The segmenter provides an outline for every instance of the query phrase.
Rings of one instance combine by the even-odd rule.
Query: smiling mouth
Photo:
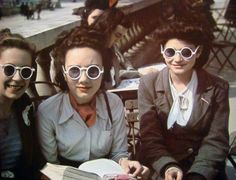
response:
[[[181,67],[185,66],[185,64],[173,64],[174,67]]]
[[[23,89],[23,86],[17,85],[13,85],[7,84],[7,88],[9,88],[17,91],[21,89],[22,87]]]

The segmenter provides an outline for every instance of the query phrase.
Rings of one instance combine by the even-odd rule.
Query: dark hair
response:
[[[159,43],[164,45],[167,41],[174,38],[182,40],[195,45],[196,46],[201,45],[203,49],[202,48],[202,52],[200,56],[197,60],[195,64],[194,68],[202,68],[204,64],[206,64],[207,60],[208,60],[212,43],[212,41],[214,37],[212,32],[211,29],[206,28],[205,23],[201,21],[194,19],[190,17],[187,18],[183,17],[178,17],[156,29],[152,36],[154,40],[159,41]]]
[[[32,68],[33,66],[36,70],[36,61],[35,63],[36,55],[36,49],[35,45],[29,42],[22,36],[18,34],[12,34],[10,30],[10,29],[7,28],[5,29],[0,30],[0,56],[5,49],[12,48],[16,48],[27,51],[31,56],[32,62]],[[31,78],[35,79],[36,75],[36,73],[33,74],[35,75]]]
[[[105,34],[106,36],[106,40],[109,40],[109,38],[117,26],[117,25],[121,25],[127,28],[130,27],[131,23],[126,17],[125,19],[125,14],[120,10],[116,8],[112,8],[105,10],[90,26],[94,29],[95,29]]]
[[[107,10],[105,9],[113,8],[117,5],[118,1],[119,0],[86,0],[85,3],[84,12],[82,14],[82,23],[87,23],[87,19],[88,17],[94,9]]]
[[[64,66],[65,62],[65,58],[66,54],[70,49],[84,47],[88,47],[93,49],[100,53],[101,55],[104,68],[104,74],[102,83],[101,88],[105,87],[104,86],[104,81],[109,81],[110,79],[110,72],[112,61],[111,63],[112,52],[111,50],[105,47],[104,38],[102,34],[95,30],[88,27],[76,27],[71,30],[72,31],[66,32],[64,32],[60,35],[58,37],[56,41],[54,51],[53,49],[54,54],[55,62],[54,62],[56,74],[55,80],[56,82],[60,87],[62,91],[68,90],[68,86],[64,78],[62,70],[62,66]]]
[[[114,1],[114,0],[113,1],[107,0],[86,0],[85,3],[85,8],[96,9],[107,10],[105,9],[111,8],[116,6],[118,2],[118,0]]]

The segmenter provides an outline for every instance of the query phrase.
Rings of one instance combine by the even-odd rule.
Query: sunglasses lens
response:
[[[89,67],[87,72],[89,77],[93,79],[96,78],[98,78],[100,74],[100,69],[99,68],[95,66],[90,66],[92,67]]]
[[[72,67],[70,68],[68,73],[71,78],[74,79],[78,79],[76,78],[80,77],[81,72],[79,68],[77,67]]]
[[[175,54],[175,50],[172,48],[167,48],[166,50],[165,48],[164,54],[165,56],[170,58],[174,56]]]
[[[12,65],[8,65],[4,67],[4,72],[6,76],[12,76],[15,72],[15,67],[11,66]]]
[[[184,48],[183,50],[182,48],[181,55],[185,58],[190,58],[192,55],[192,51],[190,49],[186,48]]]
[[[24,67],[23,69],[22,67],[21,74],[22,78],[26,79],[30,78],[32,74],[32,70],[30,68]]]

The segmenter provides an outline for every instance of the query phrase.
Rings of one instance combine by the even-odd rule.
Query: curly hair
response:
[[[85,4],[84,11],[82,15],[82,20],[83,22],[87,22],[87,19],[88,17],[94,9],[107,10],[105,9],[113,8],[117,5],[118,1],[119,0],[86,0],[84,4]]]
[[[17,48],[23,50],[27,52],[31,55],[32,63],[32,67],[34,67],[36,69],[37,66],[36,65],[35,58],[36,60],[36,46],[33,44],[29,42],[22,36],[18,34],[15,34],[11,33],[10,29],[7,28],[5,29],[0,30],[0,56],[3,51],[9,48]],[[35,75],[31,78],[34,79],[36,78],[36,73],[33,74]]]
[[[56,41],[55,46],[53,50],[53,55],[55,59],[54,63],[56,75],[55,80],[57,84],[58,84],[62,91],[64,91],[68,90],[68,86],[65,80],[63,75],[62,68],[65,64],[65,57],[67,53],[70,49],[86,47],[91,48],[95,50],[101,54],[103,64],[104,68],[104,72],[103,79],[101,87],[102,89],[104,86],[104,81],[110,81],[110,71],[112,64],[111,59],[112,55],[112,51],[109,49],[105,47],[104,38],[104,36],[99,32],[91,28],[87,27],[76,27],[71,30],[72,31],[66,32],[64,32],[60,35],[58,37]]]
[[[195,19],[188,17],[178,17],[156,29],[152,35],[154,41],[159,41],[160,44],[164,44],[169,40],[174,38],[182,40],[195,45],[196,46],[200,45],[203,47],[202,52],[200,56],[197,60],[194,66],[194,68],[202,68],[207,61],[209,57],[212,44],[212,40],[214,39],[213,33],[210,29],[206,28],[205,23],[202,21]]]

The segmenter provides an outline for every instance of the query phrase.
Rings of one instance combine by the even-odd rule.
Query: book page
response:
[[[58,165],[49,163],[47,163],[40,171],[52,180],[61,180],[63,179],[63,175],[65,170],[67,166]]]
[[[101,179],[97,174],[86,171],[83,171],[77,168],[71,166],[59,165],[55,164],[47,163],[41,171],[44,175],[45,175],[51,180],[76,180],[74,179],[81,180],[99,180]]]
[[[84,163],[79,166],[79,169],[85,171],[95,173],[101,177],[101,178],[105,176],[103,175],[114,174],[125,174],[124,170],[123,170],[119,164],[112,160],[106,159],[99,159],[95,160],[91,160]]]

